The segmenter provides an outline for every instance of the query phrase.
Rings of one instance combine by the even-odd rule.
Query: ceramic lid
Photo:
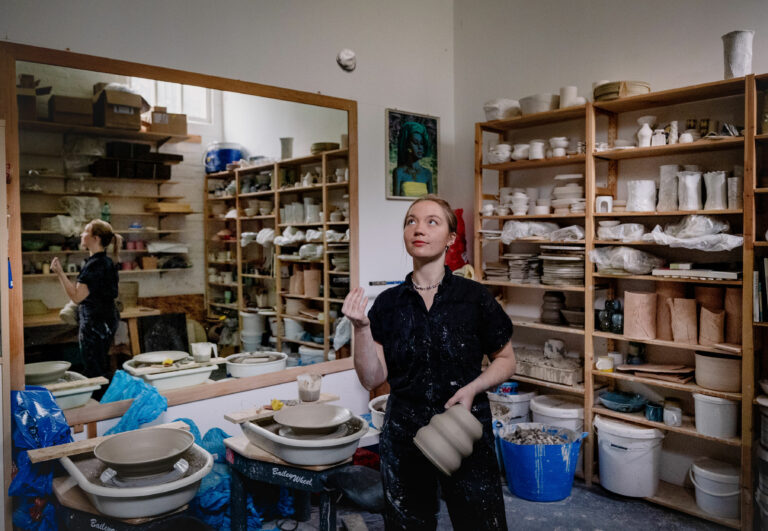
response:
[[[708,458],[700,458],[693,462],[692,467],[695,476],[711,480],[719,483],[732,484],[738,484],[739,480],[740,472],[738,467],[729,463]]]
[[[530,402],[530,409],[536,413],[553,417],[564,418],[575,418],[584,419],[583,399],[576,397],[565,395],[543,395],[532,398]]]
[[[594,426],[601,432],[621,437],[636,439],[660,439],[664,437],[663,431],[653,428],[646,428],[623,422],[616,420],[610,419],[596,415],[594,422]]]

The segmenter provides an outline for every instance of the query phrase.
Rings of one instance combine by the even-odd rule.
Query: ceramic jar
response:
[[[528,159],[531,160],[539,160],[545,158],[545,147],[546,143],[542,140],[532,140],[530,143]]]
[[[456,404],[442,413],[435,415],[426,426],[420,428],[413,439],[414,443],[419,449],[440,471],[449,476],[461,467],[461,461],[472,453],[474,442],[481,438],[483,430],[482,425],[462,404]]]
[[[643,123],[640,129],[637,134],[638,142],[638,147],[649,147],[651,144],[651,139],[653,135],[653,132],[651,128],[647,123]]]
[[[511,156],[512,160],[523,160],[528,159],[530,146],[526,143],[524,144],[514,144],[513,149]]]

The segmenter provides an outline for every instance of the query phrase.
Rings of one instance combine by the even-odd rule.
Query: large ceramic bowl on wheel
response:
[[[235,354],[227,357],[226,365],[228,374],[235,378],[241,378],[283,370],[286,366],[287,356],[285,353],[273,351],[266,352],[250,352]]]
[[[25,364],[25,380],[26,384],[35,385],[46,384],[55,382],[61,378],[70,367],[71,363],[64,361],[48,361]]]
[[[104,441],[95,447],[94,454],[98,459],[124,477],[148,476],[162,473],[170,470],[183,453],[189,449],[194,442],[194,436],[189,432],[181,429],[169,428],[154,428],[150,429],[131,431],[115,435]]]
[[[274,413],[274,420],[279,424],[290,428],[297,432],[315,432],[320,433],[332,431],[340,425],[348,421],[352,416],[348,408],[327,404],[313,404],[309,405],[301,405],[284,408]]]

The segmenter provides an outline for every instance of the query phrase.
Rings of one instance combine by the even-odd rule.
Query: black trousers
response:
[[[85,364],[84,373],[87,377],[93,377],[106,375],[110,373],[109,353],[119,322],[119,315],[116,309],[111,311],[112,315],[96,315],[88,310],[84,311],[81,307],[78,336],[81,355]]]
[[[507,529],[499,469],[496,459],[490,425],[484,426],[483,437],[475,443],[473,453],[463,460],[461,467],[452,476],[446,476],[431,463],[413,443],[412,438],[403,433],[397,423],[388,419],[380,440],[381,471],[386,500],[385,523],[387,530],[431,530],[436,528],[439,508],[438,484],[446,503],[454,530],[476,531],[495,530],[503,531]]]

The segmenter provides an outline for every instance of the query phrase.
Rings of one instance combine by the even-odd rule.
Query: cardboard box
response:
[[[52,95],[49,100],[49,119],[54,122],[76,125],[82,125],[89,126],[93,125],[93,102],[88,98],[82,98],[56,95]]]
[[[126,92],[105,89],[97,93],[94,97],[93,109],[95,125],[103,127],[136,130],[140,130],[141,124],[141,117],[142,99],[140,95],[133,94]],[[95,91],[97,86],[102,84],[95,84],[94,89]]]
[[[37,119],[36,106],[36,96],[35,89],[21,88],[17,88],[17,95],[18,117],[20,121],[34,121]]]
[[[150,123],[149,132],[164,133],[174,135],[187,135],[187,116],[183,114],[168,113],[166,107],[154,107],[150,114]]]
[[[151,256],[145,256],[141,258],[142,265],[142,269],[147,270],[157,269],[158,263],[158,258]]]

